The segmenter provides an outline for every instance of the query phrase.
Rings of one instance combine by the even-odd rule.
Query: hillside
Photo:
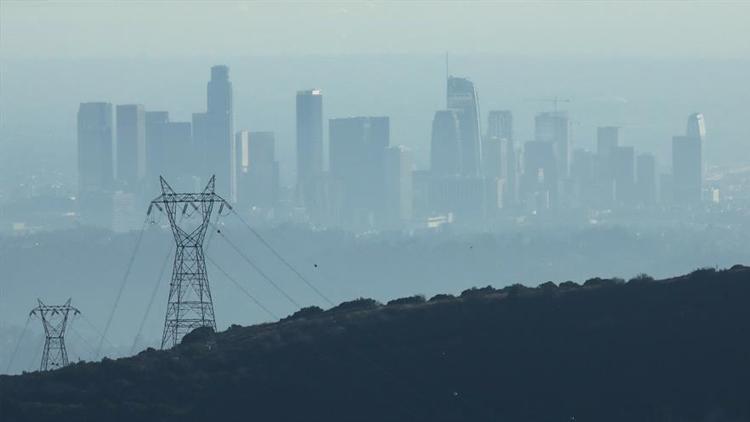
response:
[[[131,358],[76,364],[55,372],[0,377],[0,421],[238,421],[595,421],[750,421],[750,267],[736,266],[727,270],[699,270],[681,277],[656,281],[643,276],[630,281],[592,279],[582,285],[546,283],[534,289],[517,285],[498,290],[490,288],[466,290],[460,297],[441,295],[426,301],[418,297],[401,299],[384,305],[368,300],[350,301],[326,312],[310,307],[277,323],[246,327],[234,326],[222,333],[195,331],[171,351],[147,350]]]

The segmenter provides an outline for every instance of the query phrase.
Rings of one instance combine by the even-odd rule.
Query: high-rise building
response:
[[[619,146],[620,128],[613,126],[597,127],[597,155],[601,157],[610,157],[614,149]]]
[[[79,191],[94,191],[111,189],[113,184],[113,112],[111,103],[94,102],[90,103],[81,103],[78,111],[77,120]]]
[[[237,203],[243,207],[255,207],[267,210],[273,209],[277,205],[279,190],[279,167],[275,157],[275,136],[273,132],[250,132],[246,130],[236,132],[235,139],[236,162],[235,167],[238,173],[236,178],[237,184]]]
[[[702,142],[706,141],[705,140],[706,133],[704,117],[702,113],[693,113],[688,117],[686,135],[689,137],[698,139]]]
[[[458,115],[460,132],[461,166],[461,174],[467,176],[481,176],[481,143],[480,114],[477,93],[473,84],[469,79],[449,76],[447,82],[447,109],[456,111]]]
[[[116,163],[116,178],[122,188],[129,192],[135,192],[144,180],[146,176],[146,127],[144,106],[137,104],[117,105],[116,110]]]
[[[207,85],[207,112],[193,114],[193,138],[201,167],[200,177],[207,180],[212,175],[216,175],[216,193],[232,201],[236,200],[234,177],[235,173],[234,164],[233,102],[232,85],[229,79],[229,70],[227,66],[220,65],[211,67],[211,78]]]
[[[549,143],[553,145],[554,152],[557,165],[557,174],[562,179],[567,177],[569,169],[569,147],[570,143],[569,136],[569,120],[567,112],[563,111],[556,111],[554,112],[546,112],[538,114],[535,119],[535,141]]]
[[[166,149],[164,139],[166,128],[169,122],[169,113],[165,111],[146,111],[145,117],[146,166],[147,182],[153,192],[159,185],[158,180],[159,176],[164,174],[164,166],[167,162],[168,158],[166,154]]]
[[[632,204],[635,199],[635,149],[631,146],[617,146],[612,153],[612,161],[613,177],[615,189],[615,198],[619,204]]]
[[[412,161],[410,150],[402,146],[393,146],[386,149],[385,158],[385,196],[384,200],[385,212],[385,225],[389,227],[397,228],[412,218],[413,202]]]
[[[323,171],[323,108],[322,93],[320,89],[297,91],[296,100],[296,137],[297,159],[297,197],[301,204],[307,208],[309,213],[316,214],[321,207],[321,179]]]
[[[78,192],[80,212],[84,222],[99,226],[111,227],[112,217],[112,195],[114,174],[113,163],[113,109],[110,103],[98,102],[80,103],[77,115]]]
[[[461,151],[460,138],[461,136],[458,113],[452,110],[442,110],[436,112],[433,120],[432,127],[430,158],[431,171],[433,175],[440,176],[457,175],[461,173]]]
[[[332,177],[341,184],[343,196],[340,215],[344,219],[343,223],[359,228],[371,226],[382,218],[384,198],[384,162],[385,150],[389,146],[390,130],[388,117],[353,117],[329,120],[330,170]]]
[[[702,177],[702,147],[700,138],[684,136],[674,136],[672,143],[672,165],[673,169],[672,188],[673,189],[672,200],[677,203],[687,204],[701,201]]]
[[[515,203],[517,196],[517,181],[518,169],[517,156],[513,132],[513,117],[511,111],[507,110],[490,111],[488,116],[487,139],[490,140],[494,138],[501,140],[501,161],[498,165],[505,180],[504,186],[504,196],[503,201],[505,206]],[[490,176],[497,171],[492,169],[497,167],[493,163],[494,159],[484,159],[484,167],[485,174]],[[483,154],[493,156],[493,155],[483,150]]]
[[[653,205],[656,201],[656,189],[657,183],[656,160],[653,154],[644,153],[638,155],[636,161],[636,184],[637,196],[640,203],[644,205]]]
[[[558,165],[555,152],[554,143],[547,141],[529,141],[524,144],[523,160],[524,166],[524,171],[521,183],[521,190],[524,202],[529,203],[535,208],[546,208],[556,206],[559,186],[559,182],[557,165]]]

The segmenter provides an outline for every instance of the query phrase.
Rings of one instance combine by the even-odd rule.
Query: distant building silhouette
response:
[[[413,215],[413,195],[412,162],[411,151],[403,146],[393,146],[386,149],[385,158],[385,196],[384,200],[385,210],[385,227],[398,228],[411,219]]]
[[[301,204],[306,207],[309,214],[315,215],[321,211],[323,198],[322,192],[323,158],[323,97],[320,89],[297,91],[296,100],[296,137],[297,159],[297,197]]]
[[[645,153],[637,155],[636,162],[636,175],[637,197],[640,203],[647,206],[652,205],[656,202],[657,196],[657,183],[656,160],[653,154]]]
[[[692,113],[688,118],[687,125],[686,136],[698,139],[704,143],[706,134],[705,121],[704,117],[702,113]]]
[[[372,227],[382,217],[384,206],[384,163],[385,151],[390,141],[389,117],[353,117],[329,120],[330,153],[330,171],[332,176],[341,186],[342,195],[340,213],[344,224],[354,227]]]
[[[146,176],[146,131],[144,106],[137,104],[117,105],[116,110],[116,156],[117,160],[116,173],[116,178],[121,188],[128,192],[136,192],[140,187]]]
[[[545,209],[557,206],[559,183],[555,145],[552,141],[530,141],[525,143],[523,155],[524,171],[521,185],[523,199],[527,208],[535,210]]]
[[[516,148],[513,133],[513,117],[511,111],[507,110],[497,110],[495,111],[490,111],[488,116],[487,137],[488,140],[495,139],[501,140],[501,162],[497,164],[501,169],[502,178],[505,180],[504,187],[504,202],[506,206],[515,203],[517,199],[518,168]],[[484,167],[485,175],[490,175],[498,173],[493,168],[495,164],[493,164],[494,160],[484,158]],[[492,155],[485,151],[483,151],[483,155]]]
[[[619,146],[614,149],[612,159],[612,164],[615,193],[615,198],[619,205],[631,205],[635,200],[635,151],[633,146]]]
[[[672,155],[673,177],[672,181],[673,193],[673,201],[677,203],[689,204],[699,202],[701,198],[703,177],[702,160],[702,147],[706,134],[704,118],[701,113],[693,113],[688,118],[687,123],[686,136],[674,136],[672,143]]]
[[[430,156],[430,166],[432,174],[436,176],[440,176],[457,175],[461,173],[461,156],[462,152],[460,143],[461,136],[458,113],[452,110],[442,110],[436,112],[432,123],[432,130]]]
[[[553,145],[554,154],[557,165],[556,172],[562,180],[567,177],[569,168],[569,120],[567,112],[562,111],[539,113],[535,118],[535,141],[549,143]]]
[[[113,109],[111,103],[99,102],[80,103],[77,115],[78,194],[79,207],[82,219],[85,223],[105,227],[112,227],[112,194],[114,182],[113,151],[114,132],[113,123]]]
[[[236,200],[234,159],[233,144],[233,102],[232,85],[229,79],[229,67],[221,65],[211,67],[211,78],[207,85],[207,112],[193,114],[193,137],[200,162],[202,172],[198,175],[203,179],[208,180],[212,175],[216,175],[216,193],[232,201]]]
[[[467,176],[481,176],[481,145],[480,114],[477,93],[473,84],[469,79],[449,76],[447,82],[447,109],[456,111],[458,115],[460,132],[461,166],[461,174]]]
[[[273,132],[250,132],[246,130],[241,130],[235,136],[236,161],[235,166],[238,172],[237,177],[237,202],[240,207],[256,207],[266,211],[272,211],[277,204],[279,191],[279,165],[275,158],[275,136]]]

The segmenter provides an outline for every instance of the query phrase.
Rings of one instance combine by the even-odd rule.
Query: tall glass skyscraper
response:
[[[128,192],[135,192],[146,176],[146,131],[144,106],[137,104],[117,105],[116,110],[116,130],[117,136],[116,140],[117,162],[116,170],[118,183]]]
[[[461,146],[460,141],[461,137],[458,112],[451,110],[442,110],[436,112],[433,120],[432,127],[430,158],[431,171],[434,176],[455,176],[461,174]]]
[[[297,196],[301,204],[307,208],[309,212],[316,213],[321,205],[320,183],[323,170],[323,131],[322,92],[318,89],[297,91],[296,100],[296,137],[297,159]]]
[[[458,113],[461,137],[461,174],[467,176],[481,176],[481,145],[480,114],[477,93],[473,83],[468,79],[450,76],[447,80],[447,108]]]
[[[77,118],[77,136],[78,158],[79,192],[86,192],[108,190],[112,188],[114,172],[113,165],[113,109],[111,103],[99,102],[80,103]]]
[[[207,113],[197,113],[193,115],[193,138],[201,167],[200,177],[207,180],[212,175],[216,175],[216,193],[232,201],[236,201],[236,193],[233,132],[233,104],[232,85],[229,79],[229,67],[222,65],[211,67],[211,78],[207,85]]]
[[[560,179],[566,178],[569,170],[569,120],[567,112],[563,111],[556,111],[554,112],[546,112],[538,114],[535,119],[535,140],[539,142],[544,142],[551,143],[553,146],[557,163],[557,172]]]

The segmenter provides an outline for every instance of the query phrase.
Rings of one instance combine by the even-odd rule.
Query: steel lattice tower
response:
[[[31,311],[30,316],[39,316],[43,324],[45,335],[45,340],[40,369],[42,371],[57,369],[68,365],[68,358],[64,338],[69,316],[72,312],[74,316],[81,312],[70,305],[72,299],[68,299],[64,305],[58,305],[48,306],[38,299],[38,306]]]
[[[198,327],[210,327],[216,329],[214,311],[207,273],[203,248],[203,244],[215,204],[220,204],[220,213],[225,206],[231,209],[228,203],[214,192],[216,176],[212,176],[204,190],[199,193],[176,193],[164,179],[160,177],[162,194],[151,202],[148,213],[155,207],[166,214],[173,233],[176,245],[175,255],[161,348],[172,347],[181,341],[182,337]]]

